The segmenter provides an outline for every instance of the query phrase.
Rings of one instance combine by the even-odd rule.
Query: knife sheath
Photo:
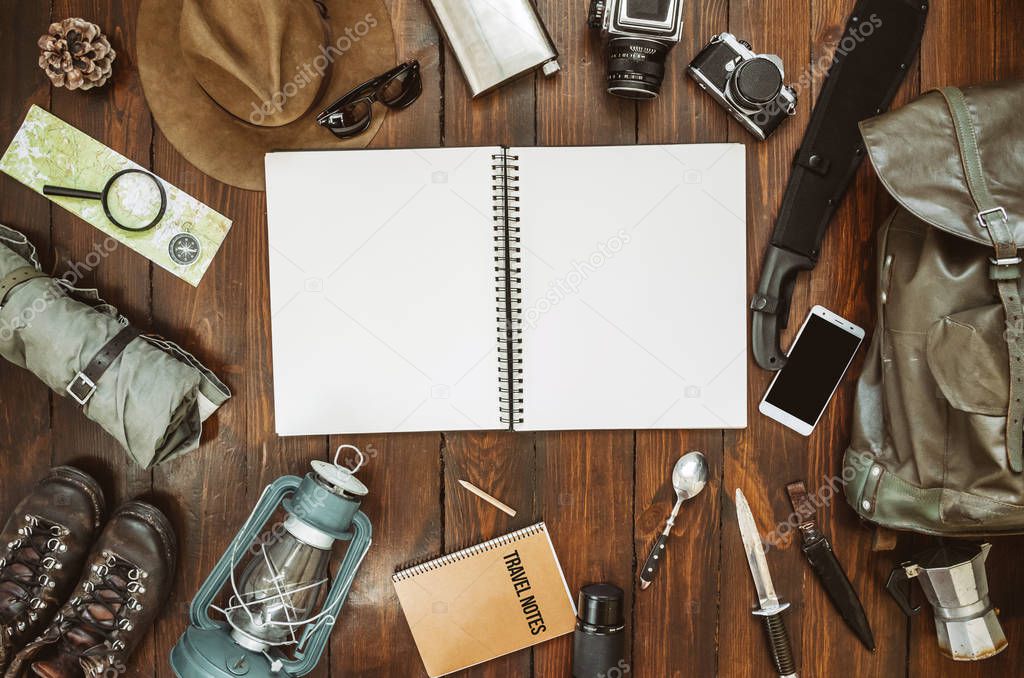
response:
[[[827,593],[837,607],[841,611],[852,605],[859,607],[860,603],[845,572],[839,562],[827,537],[821,535],[812,542],[802,544],[801,548],[812,568],[822,582]]]
[[[814,519],[815,505],[809,500],[804,482],[794,482],[785,487],[795,511],[801,520],[799,527],[802,540],[801,549],[836,609],[866,647],[874,651],[875,644],[872,632],[861,602],[848,577],[838,560],[828,539],[818,528]]]
[[[797,272],[815,268],[826,229],[865,154],[858,123],[881,113],[889,107],[919,48],[928,12],[928,0],[858,0],[837,46],[833,60],[796,157],[765,257],[758,289],[752,300],[752,351],[759,366],[772,371],[781,369],[787,360],[780,347],[779,334],[788,324],[789,307]]]

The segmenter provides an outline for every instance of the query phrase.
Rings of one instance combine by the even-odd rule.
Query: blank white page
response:
[[[492,212],[491,157],[495,148],[450,149],[272,153],[266,156],[276,432],[282,435],[483,429],[500,429]]]
[[[567,148],[517,148],[523,264],[523,379],[524,399],[523,430],[608,429],[743,428],[746,424],[746,250],[744,148],[734,144]]]

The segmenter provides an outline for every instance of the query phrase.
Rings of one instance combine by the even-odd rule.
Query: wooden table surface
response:
[[[433,556],[544,519],[550,527],[571,589],[606,580],[623,586],[631,603],[628,622],[631,676],[771,676],[761,625],[749,614],[755,597],[735,522],[733,490],[742,487],[762,527],[784,520],[790,513],[783,486],[802,477],[815,489],[837,474],[848,438],[853,385],[864,351],[813,436],[806,440],[755,412],[770,375],[750,364],[748,429],[740,431],[675,431],[430,433],[281,439],[274,435],[265,195],[228,187],[197,172],[164,138],[147,108],[134,60],[137,0],[3,0],[0,21],[0,146],[12,138],[30,103],[38,104],[199,197],[234,220],[234,227],[200,287],[195,290],[123,247],[112,253],[87,278],[138,324],[181,341],[224,378],[236,395],[208,427],[201,450],[150,472],[131,467],[115,443],[32,377],[6,363],[0,365],[0,510],[7,511],[50,465],[74,463],[98,476],[112,505],[140,495],[166,509],[178,531],[182,556],[172,598],[129,670],[131,676],[173,676],[166,657],[183,629],[190,599],[267,484],[282,474],[299,473],[342,442],[360,444],[372,459],[361,476],[372,492],[363,508],[373,522],[375,541],[316,676],[422,676],[424,672],[389,579],[396,565]],[[586,28],[586,0],[539,0],[539,8],[561,53],[561,75],[525,78],[475,103],[420,0],[389,0],[401,57],[422,61],[425,93],[412,108],[388,118],[372,147],[740,142],[748,146],[748,288],[753,288],[790,166],[824,74],[813,65],[834,48],[853,0],[686,0],[684,37],[675,51],[660,100],[637,104],[606,95],[601,41]],[[1024,673],[1024,588],[1020,584],[1022,539],[995,539],[988,573],[1011,648],[979,664],[956,664],[940,657],[928,611],[909,622],[882,589],[888,570],[923,542],[907,536],[895,553],[871,553],[871,535],[838,494],[820,516],[862,598],[880,646],[874,655],[861,647],[834,612],[795,545],[767,555],[779,592],[793,603],[789,623],[803,676],[1016,676]],[[921,52],[896,100],[901,105],[928,88],[1024,76],[1024,6],[1014,0],[935,0]],[[784,58],[790,81],[812,73],[814,87],[802,92],[798,114],[767,143],[757,143],[684,76],[684,66],[711,35],[724,29]],[[831,226],[817,271],[799,278],[794,301],[794,320],[818,302],[872,328],[875,227],[893,205],[865,166]],[[119,53],[113,85],[87,95],[52,89],[37,66],[36,40],[51,20],[83,16],[105,27]],[[54,271],[84,257],[102,238],[97,231],[6,177],[0,177],[0,222],[27,232]],[[670,468],[681,451],[703,449],[712,465],[709,488],[683,510],[664,569],[653,588],[640,593],[634,575],[671,506]],[[571,636],[459,673],[473,677],[570,676]],[[514,520],[489,508],[457,486],[466,477],[520,510]],[[610,199],[606,187],[594,185],[593,200]]]

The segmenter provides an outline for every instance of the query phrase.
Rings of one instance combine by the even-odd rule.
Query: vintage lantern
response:
[[[266,488],[254,510],[198,592],[190,607],[190,624],[170,655],[171,666],[178,678],[251,678],[305,676],[317,666],[358,570],[371,544],[371,524],[359,507],[368,490],[354,475],[365,461],[361,452],[352,445],[340,446],[332,463],[312,461],[312,471],[303,478],[284,476]],[[336,541],[349,543],[332,579],[328,572]],[[343,449],[355,450],[360,462],[351,470],[337,462]],[[284,509],[284,521],[263,531],[280,506]],[[225,605],[219,608],[215,602],[228,583],[231,589]],[[212,619],[211,610],[224,619]],[[244,567],[238,567],[244,558],[249,558]]]

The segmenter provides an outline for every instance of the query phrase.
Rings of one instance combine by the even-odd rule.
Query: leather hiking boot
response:
[[[149,630],[171,591],[177,557],[176,539],[169,521],[157,508],[139,501],[131,501],[122,506],[114,513],[95,545],[86,564],[87,570],[70,598],[44,633],[17,654],[6,674],[7,678],[78,678],[125,675],[131,655]]]
[[[97,482],[87,474],[73,467],[54,467],[17,506],[0,534],[0,671],[7,669],[16,652],[40,634],[52,620],[60,604],[67,599],[81,574],[84,562],[99,531],[105,509],[103,493]]]

